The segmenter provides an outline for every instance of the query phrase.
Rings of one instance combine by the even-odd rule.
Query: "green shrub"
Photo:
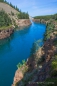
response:
[[[57,67],[57,60],[53,60],[51,64],[52,68],[52,69],[56,69]]]
[[[46,27],[46,32],[45,30],[43,41],[45,41],[49,39],[51,35],[50,34],[54,32],[54,26],[55,28],[54,24],[51,23],[53,22],[49,22]]]
[[[57,46],[57,39],[55,40],[54,41],[54,45]]]
[[[48,83],[43,86],[57,86],[57,78],[47,78],[44,83]]]
[[[44,54],[42,57],[38,59],[38,64],[40,64],[45,61],[45,59]]]
[[[57,75],[57,69],[53,70],[51,73],[51,77],[56,77]]]
[[[22,63],[18,63],[17,68],[20,68],[24,65],[26,65],[26,61],[24,60],[22,60]]]

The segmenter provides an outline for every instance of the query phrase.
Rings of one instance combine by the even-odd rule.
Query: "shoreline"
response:
[[[8,37],[14,32],[14,28],[12,26],[7,29],[4,29],[0,30],[0,40],[3,39],[7,38]]]
[[[21,71],[21,74],[20,71],[22,69],[25,70],[21,67],[21,69],[20,68],[19,69],[17,69],[17,71],[15,72],[14,80],[13,80],[13,83],[12,86],[21,86],[21,83],[24,84],[25,82],[21,80],[25,80],[26,81],[27,79],[25,79],[27,77],[27,78],[31,78],[29,76],[26,76],[26,74],[30,74],[30,72],[33,73],[33,76],[32,76],[33,77],[32,79],[31,82],[33,81],[33,82],[42,81],[42,78],[41,77],[42,77],[42,74],[44,76],[43,78],[43,81],[45,81],[45,79],[49,78],[51,76],[49,75],[49,71],[50,71],[50,64],[51,64],[52,56],[54,56],[54,53],[56,52],[56,49],[55,46],[54,46],[53,41],[55,40],[55,35],[56,33],[55,33],[55,28],[54,28],[54,32],[55,34],[51,34],[49,39],[44,41],[44,44],[43,44],[42,49],[40,49],[40,51],[39,51],[33,55],[31,57],[27,59],[27,61],[26,61],[27,64],[26,65],[28,68],[29,71],[26,71],[26,73],[24,73],[25,74],[25,76],[23,74],[22,71]],[[38,63],[38,65],[37,65],[37,61],[38,59],[42,59],[43,58],[44,61],[41,62],[40,64]],[[32,86],[33,84],[28,84],[29,81],[28,80],[26,86]],[[36,62],[34,61],[34,59],[33,59],[35,56]],[[45,70],[45,72],[43,72],[43,69]],[[36,70],[34,73],[34,70]],[[35,75],[35,72],[36,72],[36,75]],[[45,73],[48,73],[45,75]],[[41,57],[39,58],[39,56]],[[36,58],[37,56],[38,58]],[[46,78],[44,78],[46,76]],[[40,60],[38,61],[39,62]],[[51,52],[51,51],[53,51]],[[49,52],[49,54],[48,53]],[[38,71],[38,70],[40,70]],[[29,72],[29,71],[31,71]],[[36,76],[34,77],[34,76]],[[39,76],[37,77],[37,76]],[[38,77],[40,77],[38,78]],[[48,22],[49,23],[49,22]],[[47,23],[46,24],[47,24]],[[46,33],[46,32],[45,32]],[[54,35],[54,36],[53,35]],[[48,46],[47,45],[48,45]],[[32,57],[33,57],[33,58]],[[44,57],[44,58],[43,57]],[[24,67],[25,68],[25,67]],[[45,68],[45,69],[44,68]],[[20,70],[19,69],[20,69]],[[37,72],[36,71],[37,71]]]
[[[24,68],[21,68],[21,69],[17,69],[15,73],[14,79],[13,80],[13,84],[10,86],[15,86],[16,85],[17,86],[16,83],[18,84],[19,80],[20,82],[24,76],[21,70],[22,69],[24,70]],[[30,57],[31,59],[31,55],[28,59],[27,57],[26,66],[28,67],[31,63],[32,67],[31,68],[33,69],[38,66],[36,64],[35,65],[32,58],[32,62],[31,60]],[[34,53],[34,56],[38,56],[39,59],[44,53],[44,52],[41,47],[39,50],[38,49],[36,53]],[[39,21],[38,23],[40,23]],[[43,22],[42,24],[44,24]],[[34,65],[34,67],[32,66]],[[33,22],[34,22],[34,21],[33,20]],[[29,68],[29,70],[30,70],[30,69]]]
[[[6,27],[2,27],[0,30],[0,39],[4,39],[10,36],[14,31],[15,26],[10,26]],[[31,23],[29,19],[21,19],[17,21],[16,22],[18,28],[21,27],[20,29],[22,29],[22,27],[26,27],[30,25],[31,25]]]

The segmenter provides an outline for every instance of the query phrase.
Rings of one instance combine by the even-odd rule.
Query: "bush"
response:
[[[45,86],[57,86],[57,78],[47,78],[44,83],[48,83],[46,84],[43,85]],[[49,85],[49,83],[50,83],[50,84]]]
[[[14,14],[11,10],[11,15],[14,16]]]
[[[54,41],[54,45],[57,46],[57,39],[55,40]]]
[[[51,23],[53,22],[49,22],[46,27],[46,32],[45,30],[43,41],[45,41],[49,39],[50,39],[51,34],[50,36],[50,34],[54,32],[54,26],[55,28],[54,24]]]
[[[55,53],[54,58],[51,64],[51,77],[56,77],[57,75],[57,53],[56,55]]]
[[[57,75],[57,69],[53,70],[51,73],[51,77],[56,77]]]
[[[44,54],[42,57],[38,59],[38,64],[40,64],[45,61],[45,59]]]
[[[24,65],[26,65],[26,61],[24,60],[22,60],[22,63],[18,63],[17,68],[20,68]]]

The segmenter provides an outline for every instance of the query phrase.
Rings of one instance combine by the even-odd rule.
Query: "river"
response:
[[[31,25],[30,26],[25,28],[22,30],[17,30],[19,29],[15,30],[15,31],[10,37],[6,39],[0,40],[0,86],[11,86],[11,85],[13,82],[14,75],[16,70],[17,70],[17,64],[23,60],[24,58],[26,60],[30,55],[31,50],[33,43],[39,39],[43,38],[43,35],[45,31],[46,27],[44,24],[31,23],[33,24]]]

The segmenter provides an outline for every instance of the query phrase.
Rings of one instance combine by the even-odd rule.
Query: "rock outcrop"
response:
[[[11,28],[3,30],[0,30],[0,39],[3,39],[9,37],[14,31],[13,27],[11,27]]]
[[[12,86],[16,86],[14,85],[23,78],[23,76],[22,72],[18,69],[15,74],[14,81],[12,85]]]
[[[3,39],[9,37],[14,31],[13,27],[9,27],[11,28],[5,29],[0,30],[0,39]],[[16,21],[17,26],[20,27],[25,27],[31,25],[31,23],[29,19],[20,19]]]
[[[40,23],[40,19],[32,19],[34,22],[39,23]]]
[[[33,19],[33,21],[37,23],[41,23],[46,24],[46,21],[43,19]]]
[[[17,27],[23,26],[27,26],[31,25],[30,19],[20,19],[16,21],[16,24],[19,26]]]

